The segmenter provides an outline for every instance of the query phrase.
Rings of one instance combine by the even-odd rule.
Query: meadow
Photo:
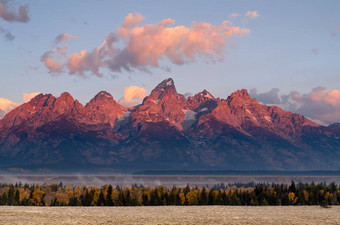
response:
[[[145,207],[141,206],[137,207],[31,207],[9,206],[0,206],[0,224],[6,225],[19,224],[26,224],[30,225],[37,224],[310,224],[340,224],[340,206],[333,206],[330,208],[323,208],[319,206],[216,206],[153,206]]]

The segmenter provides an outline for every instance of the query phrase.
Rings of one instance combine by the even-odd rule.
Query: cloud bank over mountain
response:
[[[284,109],[304,115],[310,118],[319,123],[328,124],[340,121],[340,91],[336,89],[328,91],[326,87],[317,87],[312,89],[309,93],[301,93],[297,91],[293,91],[288,94],[284,95],[285,94],[279,95],[279,88],[274,88],[267,92],[262,93],[258,93],[256,89],[250,90],[250,95],[256,98],[260,102],[266,104],[278,105]]]
[[[4,117],[6,113],[10,112],[10,111],[24,103],[28,102],[33,98],[39,94],[41,93],[39,92],[35,92],[31,93],[24,93],[22,94],[23,98],[23,102],[20,103],[16,103],[6,98],[0,98],[0,119]]]
[[[141,102],[144,98],[145,97],[147,92],[144,88],[136,86],[129,86],[124,89],[124,97],[119,100],[119,104],[123,105],[125,107],[131,107],[141,103]]]

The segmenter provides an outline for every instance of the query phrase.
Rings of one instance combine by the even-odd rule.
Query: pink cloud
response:
[[[340,28],[337,28],[335,32],[332,33],[332,36],[335,37],[340,33]]]
[[[11,100],[4,98],[0,98],[0,110],[3,111],[2,116],[3,116],[7,113],[15,108],[21,104],[19,104],[11,101]]]
[[[79,36],[74,36],[67,33],[63,33],[59,35],[55,38],[54,42],[56,46],[57,45],[60,43],[64,42],[68,41],[66,40],[76,39],[74,40],[79,39]]]
[[[141,103],[141,102],[144,98],[146,95],[146,91],[144,88],[136,86],[128,86],[130,87],[126,87],[124,91],[124,96],[123,98],[119,100],[119,104],[120,104],[128,108],[136,105]]]
[[[328,104],[329,104],[335,107],[340,106],[340,91],[338,90],[333,90],[327,91],[325,87],[320,87],[313,89],[312,92],[305,96],[307,98],[311,101],[317,104],[317,103],[322,102]]]
[[[173,63],[178,65],[193,62],[197,56],[209,57],[212,60],[224,60],[224,47],[226,44],[225,39],[232,37],[241,37],[250,32],[250,30],[232,26],[231,22],[225,21],[220,25],[216,26],[203,22],[199,23],[193,22],[192,27],[178,26],[172,26],[176,21],[172,19],[165,19],[154,25],[134,26],[128,31],[127,36],[123,38],[126,44],[125,53],[124,57],[129,56],[125,62],[131,67],[146,66],[150,66],[159,67],[159,61],[163,58],[167,58]]]
[[[131,28],[137,26],[141,21],[145,19],[140,13],[134,13],[136,14],[129,13],[125,18],[125,19],[119,30],[117,32],[121,37],[126,38],[127,38],[128,33]]]
[[[33,98],[39,94],[41,93],[39,92],[34,92],[32,93],[24,93],[22,94],[23,100],[24,101],[20,103],[16,103],[6,98],[0,98],[0,120],[4,115],[20,105],[24,103],[28,102]]]
[[[9,6],[7,5],[8,1],[2,1],[4,2],[0,2],[0,18],[1,18],[8,22],[18,22],[27,23],[30,19],[28,14],[29,10],[29,6],[27,4],[25,5],[20,5],[18,11],[9,9]]]
[[[34,92],[32,93],[24,93],[22,94],[23,98],[23,103],[29,102],[31,99],[40,94],[40,92]]]
[[[233,13],[228,17],[231,18],[239,17],[241,15],[238,13]]]
[[[318,53],[318,49],[314,48],[312,48],[312,53],[317,55]]]
[[[106,36],[106,40],[98,47],[89,52],[86,50],[81,50],[80,53],[75,53],[70,56],[67,60],[66,66],[69,70],[69,73],[72,74],[84,75],[84,72],[89,71],[93,74],[99,77],[104,76],[98,71],[102,67],[107,67],[108,61],[115,57],[115,53],[116,49],[112,46],[114,42],[119,41],[114,33],[110,33],[110,34]]]
[[[249,33],[250,29],[233,26],[231,22],[227,21],[223,21],[220,25],[216,26],[205,22],[193,22],[191,27],[181,26],[174,26],[175,20],[171,19],[165,19],[155,24],[151,24],[139,25],[144,18],[140,13],[128,14],[121,26],[117,29],[115,33],[110,33],[102,44],[91,51],[83,49],[78,53],[74,53],[69,56],[67,60],[61,64],[68,69],[69,74],[73,74],[84,75],[86,71],[97,76],[103,76],[99,69],[106,68],[113,72],[130,71],[136,69],[144,71],[151,67],[160,67],[160,60],[167,59],[175,64],[180,65],[193,62],[199,57],[208,59],[208,61],[220,61],[224,59],[225,55],[225,47],[231,38],[239,38]],[[120,40],[124,42],[123,48],[113,45]],[[55,69],[60,69],[58,62]]]
[[[77,71],[79,71],[80,74],[83,74],[84,69],[86,69],[86,64],[84,59],[87,52],[86,50],[81,50],[79,54],[77,53],[72,54],[69,58],[68,63],[68,67],[70,71],[71,74],[73,74]]]
[[[258,11],[248,11],[245,15],[245,17],[247,17],[251,19],[255,19],[255,18],[259,17]]]
[[[41,57],[41,61],[44,63],[45,67],[49,69],[49,73],[61,73],[63,70],[63,66],[61,62],[55,61],[53,57],[52,58],[51,54],[57,51],[54,49],[49,51],[48,51],[44,53]]]
[[[64,66],[62,60],[68,59],[69,56],[68,55],[66,52],[66,50],[70,48],[68,47],[70,46],[66,45],[63,47],[58,47],[55,49],[54,49],[47,51],[42,55],[40,60],[44,63],[45,67],[49,69],[49,73],[60,73],[64,71]],[[58,61],[54,59],[55,56],[59,58],[62,61]]]
[[[340,90],[335,89],[333,90],[329,90],[325,87],[317,87],[312,89],[309,93],[302,94],[296,91],[293,91],[289,94],[280,96],[278,93],[280,89],[273,89],[268,92],[258,94],[255,89],[250,90],[250,95],[257,98],[259,102],[267,104],[272,104],[280,106],[284,109],[304,115],[309,118],[319,123],[328,124],[336,122],[340,122]]]
[[[313,89],[310,93],[303,94],[295,93],[292,96],[293,104],[295,101],[295,108],[294,106],[296,112],[301,113],[317,121],[321,121],[326,124],[337,122],[340,122],[340,91],[335,89],[333,90],[329,90],[325,87],[318,87]]]

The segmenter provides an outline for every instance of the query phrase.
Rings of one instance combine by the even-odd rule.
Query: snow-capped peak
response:
[[[166,86],[168,86],[173,85],[173,81],[174,80],[170,79],[166,82]]]

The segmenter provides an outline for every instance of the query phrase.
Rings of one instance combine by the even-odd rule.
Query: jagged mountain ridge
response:
[[[173,80],[169,78],[161,82],[138,106],[127,109],[117,103],[109,93],[102,91],[84,106],[67,92],[57,98],[49,94],[41,94],[10,112],[0,122],[0,163],[12,165],[25,163],[43,165],[48,163],[94,165],[105,165],[117,168],[150,169],[196,168],[235,169],[281,169],[288,170],[311,169],[340,169],[340,130],[319,125],[300,115],[282,110],[278,107],[259,104],[256,99],[252,99],[245,89],[233,93],[225,99],[216,98],[205,90],[187,99],[182,95],[177,93]]]

